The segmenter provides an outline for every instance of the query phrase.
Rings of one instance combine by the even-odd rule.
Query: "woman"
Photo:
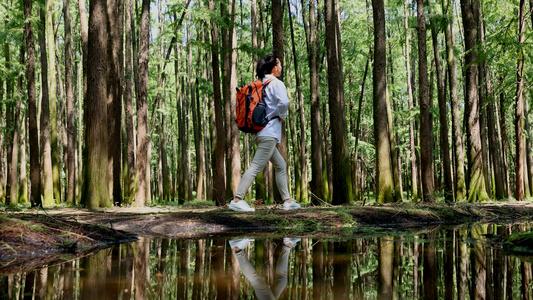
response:
[[[283,209],[288,210],[297,209],[301,208],[300,204],[291,198],[288,190],[286,168],[286,162],[277,149],[276,144],[281,142],[282,123],[287,116],[287,112],[289,104],[287,90],[283,82],[277,78],[281,76],[282,68],[280,60],[274,54],[269,54],[259,60],[256,69],[257,76],[263,83],[272,78],[270,83],[264,87],[264,99],[266,106],[267,117],[270,121],[265,127],[255,135],[254,140],[257,145],[257,150],[250,166],[243,175],[237,190],[232,201],[230,200],[229,209],[236,211],[255,211],[255,209],[250,207],[243,199],[245,195],[258,173],[264,169],[268,161],[271,161],[275,169],[275,179],[282,198],[284,200]]]

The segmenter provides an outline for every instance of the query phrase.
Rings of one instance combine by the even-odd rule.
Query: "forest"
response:
[[[89,207],[172,205],[195,201],[223,207],[233,195],[255,152],[252,135],[239,132],[235,119],[235,89],[255,80],[255,65],[260,57],[273,52],[283,64],[283,76],[291,102],[279,149],[287,162],[290,195],[299,202],[309,205],[404,202],[479,202],[491,200],[522,201],[533,196],[532,103],[533,47],[533,0],[414,0],[202,0],[77,0],[4,0],[0,6],[0,146],[0,206],[78,206]],[[280,203],[271,164],[258,177],[245,198],[249,202]]]

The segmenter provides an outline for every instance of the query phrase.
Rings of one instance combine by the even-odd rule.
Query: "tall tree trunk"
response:
[[[320,104],[318,90],[318,61],[320,53],[319,49],[316,45],[320,45],[318,40],[315,7],[315,0],[310,0],[309,5],[309,32],[307,41],[308,59],[310,74],[311,119],[313,120],[311,123],[311,174],[312,178],[311,191],[315,197],[312,197],[312,204],[317,205],[321,203],[317,199],[324,199],[325,195],[324,190],[323,165],[322,156],[322,145],[321,132],[322,126],[321,121]]]
[[[46,43],[48,59],[48,76],[49,94],[50,138],[53,186],[53,193],[56,203],[59,203],[61,198],[61,192],[59,168],[58,130],[57,123],[57,88],[56,65],[57,63],[55,54],[54,31],[54,21],[53,17],[54,11],[54,4],[52,0],[46,0]]]
[[[495,191],[494,195],[496,199],[501,199],[505,198],[504,185],[502,170],[502,165],[500,144],[497,131],[497,125],[495,101],[495,97],[493,96],[491,80],[488,65],[486,60],[480,63],[483,76],[481,82],[485,82],[484,91],[487,98],[486,112],[489,144],[488,144],[494,177],[494,181]],[[485,46],[485,27],[482,19],[480,19],[481,27],[480,33],[482,46]],[[493,178],[490,175],[489,178]]]
[[[381,0],[372,0],[374,23],[374,47],[373,84],[374,98],[373,102],[374,140],[376,151],[377,189],[376,202],[381,203],[394,202],[394,189],[393,174],[391,158],[391,149],[388,122],[388,116],[387,112],[388,108],[387,93],[386,54],[386,39],[384,2]]]
[[[432,117],[430,111],[431,104],[428,89],[426,34],[426,29],[424,7],[423,0],[417,0],[417,17],[418,49],[419,84],[420,112],[420,148],[422,179],[422,194],[423,201],[432,203],[435,202],[434,191],[433,149],[433,138]]]
[[[136,164],[137,178],[137,189],[135,201],[135,206],[143,206],[150,202],[149,194],[147,194],[147,190],[150,183],[146,180],[149,168],[148,145],[150,138],[147,133],[148,117],[148,70],[149,48],[150,13],[150,0],[142,0],[142,7],[140,41],[139,68],[139,83],[137,89],[137,146],[138,144]]]
[[[84,169],[84,186],[82,194],[82,203],[93,209],[100,207],[107,207],[111,205],[109,197],[108,164],[108,158],[107,93],[107,71],[108,59],[107,50],[108,38],[107,15],[107,2],[100,0],[90,1],[89,26],[88,61],[88,72],[87,76],[91,79],[88,83],[87,90],[87,101],[85,102],[86,118],[85,152]]]
[[[108,98],[107,96],[108,114],[109,140],[118,142],[109,143],[109,153],[108,153],[110,173],[110,187],[112,190],[112,201],[117,206],[122,204],[121,169],[122,169],[121,154],[121,125],[122,103],[122,88],[121,75],[123,72],[123,49],[123,0],[110,0],[107,4],[107,11],[109,23],[108,60],[109,67],[108,70]]]
[[[440,56],[438,46],[438,35],[436,26],[432,26],[432,34],[433,48],[437,77],[438,98],[439,108],[440,142],[441,155],[443,164],[444,182],[444,190],[445,199],[448,203],[453,201],[453,191],[451,163],[450,154],[448,134],[447,108],[445,86],[442,69],[441,70]]]
[[[272,0],[271,5],[272,40],[273,46],[273,54],[281,61],[282,65],[289,65],[284,59],[284,40],[283,29],[284,1],[282,0]],[[281,143],[276,145],[283,158],[288,162],[286,127],[286,123],[282,122],[282,132]],[[275,201],[282,201],[279,190],[273,177],[266,178],[276,187],[272,190]],[[283,71],[279,79],[284,81],[284,73]],[[290,188],[290,183],[289,176],[286,177],[289,182],[289,190]],[[275,176],[273,171],[270,176]]]
[[[360,136],[361,138],[360,130],[362,111],[362,105],[363,103],[365,86],[368,73],[369,66],[372,54],[372,48],[370,47],[366,60],[365,69],[361,86],[361,90],[359,95],[356,125],[354,129],[353,135],[355,135],[355,151],[353,160],[356,165],[355,169],[356,173],[352,173],[352,179],[357,186],[357,182],[360,181],[365,182],[359,179],[363,178],[357,178],[358,170],[362,169],[359,163],[356,163],[359,161],[358,156],[358,147]],[[361,188],[358,194],[354,194],[355,199],[361,198],[362,200],[364,193],[364,184],[359,184],[359,187],[353,189],[357,192]]]
[[[333,191],[332,204],[336,205],[353,202],[351,172],[348,148],[346,116],[345,112],[343,74],[341,48],[341,36],[339,20],[339,5],[338,0],[326,0],[325,6],[326,16],[325,22],[326,26],[326,40],[328,71],[329,104],[332,142],[333,174]]]
[[[30,201],[32,206],[42,206],[41,198],[40,185],[39,139],[38,135],[37,120],[36,90],[35,83],[35,54],[32,23],[31,21],[32,15],[32,0],[24,0],[24,14],[25,22],[24,39],[27,53],[26,66],[26,75],[28,102],[28,122],[29,126],[28,131],[28,135],[30,155],[30,181],[31,185],[30,192]]]
[[[6,128],[5,132],[6,158],[6,188],[5,205],[12,205],[16,203],[11,191],[15,190],[11,187],[13,180],[17,178],[16,171],[13,175],[13,162],[12,158],[14,141],[15,113],[15,105],[13,87],[13,81],[9,76],[6,80],[6,100],[8,100],[6,104]],[[5,70],[9,73],[13,72],[12,68],[12,64],[10,56],[10,44],[6,42],[4,44],[5,66]],[[0,86],[1,90],[4,86]],[[15,163],[15,169],[16,167],[16,161]]]
[[[18,170],[19,158],[20,148],[19,150],[21,136],[20,133],[21,124],[20,120],[21,106],[21,101],[17,99],[15,104],[14,102],[14,116],[12,129],[12,151],[11,158],[7,158],[11,160],[11,168],[10,172],[11,178],[7,178],[10,180],[10,196],[12,204],[18,204],[19,180],[19,175]],[[20,95],[22,94],[23,84],[23,74],[19,72],[17,83],[17,94]],[[23,47],[20,47],[19,56],[19,62],[22,66],[24,63],[25,55]]]
[[[0,147],[0,199],[5,199],[5,190],[6,180],[4,171],[5,167],[5,163],[7,159],[4,155],[5,152],[4,147]],[[3,113],[4,91],[3,87],[4,83],[2,76],[0,76],[0,126],[3,127],[5,126],[3,121],[4,119]],[[0,145],[4,145],[5,136],[4,138],[4,132],[0,131]]]
[[[457,80],[456,59],[454,54],[455,40],[453,32],[453,21],[449,21],[445,32],[448,69],[448,74],[452,115],[452,128],[454,148],[455,166],[454,182],[455,192],[455,201],[459,202],[465,198],[466,194],[465,168],[464,163],[464,149],[462,140],[461,121],[459,107],[459,102],[457,88]],[[453,7],[451,4],[451,0],[445,0],[446,5],[442,8],[451,19],[453,15]]]
[[[27,124],[26,119],[27,113],[25,113],[22,118],[20,137],[20,171],[18,201],[18,203],[24,203],[24,204],[28,203],[28,191],[27,168],[27,149],[26,145],[27,141]],[[22,59],[21,63],[23,66],[25,62]],[[21,91],[21,95],[24,93]]]
[[[511,194],[510,177],[509,172],[508,157],[507,152],[509,148],[509,143],[507,134],[505,112],[505,96],[503,90],[499,94],[499,106],[500,122],[501,128],[499,132],[500,134],[500,140],[502,165],[502,171],[504,178],[504,187],[505,195],[507,199],[511,199]],[[500,81],[500,85],[503,84],[504,78],[503,76],[500,76],[499,81]]]
[[[135,147],[134,108],[133,102],[134,84],[132,54],[133,42],[132,37],[135,26],[135,19],[133,13],[132,0],[126,0],[125,7],[125,35],[126,39],[125,48],[125,89],[124,93],[125,113],[126,140],[127,142],[127,153],[126,157],[127,161],[127,174],[124,186],[124,195],[127,200],[128,198],[128,204],[131,203],[135,193]]]
[[[401,202],[403,199],[403,192],[401,180],[401,162],[399,153],[399,149],[396,148],[396,144],[398,139],[398,135],[394,133],[394,128],[397,124],[396,125],[394,121],[392,112],[394,108],[394,104],[392,102],[387,89],[387,106],[388,130],[391,152],[391,161],[393,173],[394,187],[394,202]],[[389,53],[389,57],[387,58],[389,66],[390,74],[391,86],[394,86],[394,68],[392,54],[392,43],[390,42],[388,43]],[[393,96],[392,99],[396,98],[394,90],[392,93]],[[389,36],[390,38],[390,31]]]
[[[41,26],[39,36],[41,68],[41,115],[40,126],[41,138],[40,138],[42,155],[41,160],[43,173],[42,176],[43,182],[42,186],[43,190],[43,206],[49,206],[54,204],[53,177],[52,172],[51,143],[50,114],[50,103],[48,81],[49,83],[48,71],[48,60],[45,31],[46,33],[46,14],[45,10],[46,4],[46,0],[41,0],[40,14]]]
[[[66,200],[67,204],[71,205],[75,203],[76,177],[76,160],[75,153],[77,146],[75,119],[74,99],[72,77],[72,44],[70,10],[70,0],[63,0],[63,10],[65,34],[65,44],[64,48],[65,54],[65,78],[66,96],[67,118],[67,154],[66,168],[67,174],[67,191]]]
[[[467,65],[465,78],[466,84],[466,100],[467,102],[465,116],[468,116],[467,137],[467,141],[469,144],[469,182],[468,202],[476,202],[488,200],[488,196],[486,192],[483,167],[479,118],[478,78],[477,51],[477,15],[479,12],[479,4],[477,0],[461,0],[461,7],[465,37],[465,65]]]
[[[235,90],[237,86],[237,43],[236,28],[234,23],[235,19],[236,5],[234,0],[230,0],[225,4],[221,4],[222,12],[228,19],[227,29],[222,29],[223,41],[223,46],[225,50],[224,61],[223,94],[225,103],[226,137],[226,168],[227,179],[226,186],[227,198],[233,196],[237,189],[241,176],[241,164],[240,166],[241,156],[239,142],[240,135],[237,124],[235,122],[235,107],[236,95]]]
[[[206,173],[205,160],[206,162],[204,143],[204,137],[202,132],[208,132],[202,130],[204,123],[202,119],[203,111],[204,111],[200,101],[200,85],[198,77],[201,72],[201,56],[199,51],[197,59],[197,76],[195,81],[196,105],[195,104],[196,110],[196,116],[197,122],[194,123],[198,131],[195,135],[195,143],[198,139],[197,154],[197,194],[196,196],[198,200],[205,200],[206,198],[205,192],[206,184]]]
[[[524,86],[523,79],[524,57],[522,46],[525,40],[525,0],[520,0],[518,23],[519,45],[517,67],[517,84],[515,108],[515,147],[516,151],[515,160],[516,167],[515,176],[515,199],[522,202],[525,198],[524,193],[524,162],[525,155],[523,131],[524,115],[524,105],[523,92]]]
[[[479,95],[480,119],[480,133],[482,144],[482,149],[483,171],[484,175],[486,191],[490,198],[493,195],[492,188],[492,172],[490,167],[489,148],[489,140],[487,126],[487,101],[488,93],[486,87],[487,78],[488,74],[485,74],[484,61],[479,63],[478,72],[478,81],[479,87],[478,91]],[[478,44],[484,47],[484,31],[483,16],[480,8],[477,16]]]
[[[414,108],[413,103],[413,94],[411,82],[412,81],[411,76],[410,63],[411,65],[410,52],[410,38],[408,22],[409,15],[408,4],[408,0],[404,0],[404,26],[406,38],[405,47],[406,69],[407,84],[408,94],[408,102],[409,110],[413,111]],[[416,202],[420,198],[418,190],[418,169],[416,155],[416,147],[414,127],[414,121],[411,117],[409,122],[410,144],[410,151],[411,173],[411,185],[413,201]]]
[[[189,41],[188,50],[188,64],[189,82],[190,96],[192,107],[193,123],[194,143],[196,155],[195,154],[196,163],[195,161],[196,169],[196,198],[199,200],[203,200],[203,188],[204,174],[203,170],[204,156],[202,143],[201,126],[202,126],[201,117],[199,112],[200,108],[198,99],[199,95],[196,94],[197,84],[198,79],[195,77],[200,75],[199,69],[195,72],[197,75],[193,77],[192,48],[191,40]],[[199,51],[197,66],[199,65],[200,55]],[[187,35],[189,39],[189,34],[187,34]]]
[[[533,132],[529,120],[531,113],[529,103],[525,100],[524,107],[524,122],[525,128],[526,133],[529,138],[526,141],[526,152],[527,154],[526,173],[529,179],[529,195],[533,197],[533,151],[532,142]]]
[[[212,60],[213,78],[214,96],[213,98],[215,110],[216,143],[215,158],[215,167],[213,177],[213,197],[217,206],[224,206],[226,201],[226,197],[225,172],[224,168],[225,140],[224,125],[222,109],[222,100],[220,88],[220,80],[219,45],[218,31],[215,20],[211,20],[211,50]],[[209,0],[209,9],[215,14],[214,0]]]
[[[298,68],[298,64],[296,48],[294,36],[294,32],[289,0],[287,0],[287,4],[290,21],[291,31],[292,47],[294,64],[296,84],[298,97],[300,122],[299,126],[300,130],[300,143],[299,147],[300,167],[301,192],[299,196],[300,202],[307,203],[308,201],[308,191],[307,186],[308,186],[306,150],[306,128],[305,109],[303,97],[301,89],[300,76]]]

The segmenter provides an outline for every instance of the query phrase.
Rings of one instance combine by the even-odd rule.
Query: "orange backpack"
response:
[[[247,133],[256,133],[264,128],[270,120],[266,116],[266,105],[263,99],[264,87],[273,79],[269,79],[263,84],[261,80],[255,81],[237,89],[236,104],[236,121],[240,131]]]

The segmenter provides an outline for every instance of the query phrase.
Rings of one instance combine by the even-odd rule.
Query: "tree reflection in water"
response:
[[[233,250],[228,239],[181,240],[141,238],[137,242],[119,245],[80,259],[27,272],[0,275],[0,299],[195,299],[322,299],[531,299],[532,268],[530,261],[504,254],[496,242],[508,234],[531,230],[530,225],[477,225],[470,228],[427,230],[413,234],[335,239],[303,238],[288,248],[284,240],[258,237],[240,251]],[[257,277],[269,290],[265,293],[258,293]]]

